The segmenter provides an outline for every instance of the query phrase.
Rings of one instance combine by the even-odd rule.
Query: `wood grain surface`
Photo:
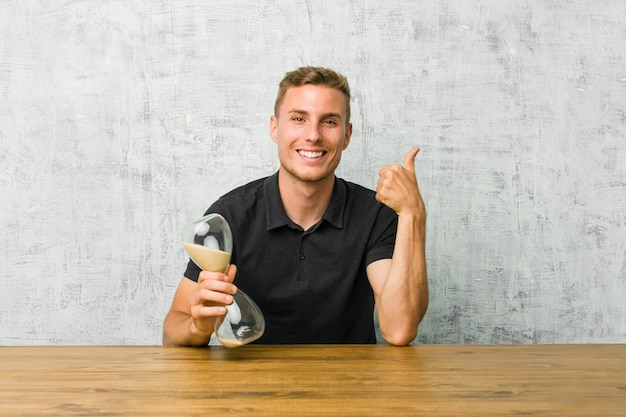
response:
[[[284,416],[495,416],[505,415],[626,416],[626,345],[419,345],[402,348],[380,345],[329,346],[325,345],[279,346],[258,346],[231,349],[222,348],[118,347],[0,347],[0,415],[66,416],[83,415],[116,416],[190,416],[229,415]]]

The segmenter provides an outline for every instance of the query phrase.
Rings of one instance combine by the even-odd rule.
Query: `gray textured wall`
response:
[[[416,168],[429,212],[428,247],[431,305],[417,341],[429,343],[517,343],[626,342],[626,4],[623,0],[529,1],[273,1],[267,0],[95,1],[0,0],[0,344],[160,344],[162,320],[187,261],[179,242],[179,229],[227,190],[277,169],[275,150],[267,131],[277,85],[284,72],[305,64],[328,65],[346,74],[352,82],[355,135],[339,170],[342,177],[374,188],[379,168],[400,160],[411,145],[423,146]]]

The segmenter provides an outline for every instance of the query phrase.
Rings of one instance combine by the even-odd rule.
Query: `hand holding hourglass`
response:
[[[209,214],[183,228],[182,235],[183,246],[194,263],[203,270],[217,272],[226,272],[229,266],[232,249],[232,236],[230,228],[225,219],[220,214]],[[233,303],[226,306],[227,312],[225,316],[216,318],[215,325],[215,331],[218,339],[225,347],[238,347],[256,340],[263,334],[265,326],[264,318],[258,306],[242,290],[238,290],[233,296]]]

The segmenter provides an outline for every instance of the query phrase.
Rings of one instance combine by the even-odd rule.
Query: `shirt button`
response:
[[[300,260],[304,260],[305,258],[304,254],[300,254],[299,257]]]

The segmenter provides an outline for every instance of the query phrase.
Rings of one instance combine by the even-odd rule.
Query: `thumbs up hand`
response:
[[[399,216],[406,215],[413,215],[425,222],[426,216],[425,207],[418,186],[415,172],[414,159],[421,149],[417,147],[408,151],[404,158],[403,165],[397,164],[392,164],[384,168],[379,171],[379,179],[376,190],[376,200],[393,209]]]

